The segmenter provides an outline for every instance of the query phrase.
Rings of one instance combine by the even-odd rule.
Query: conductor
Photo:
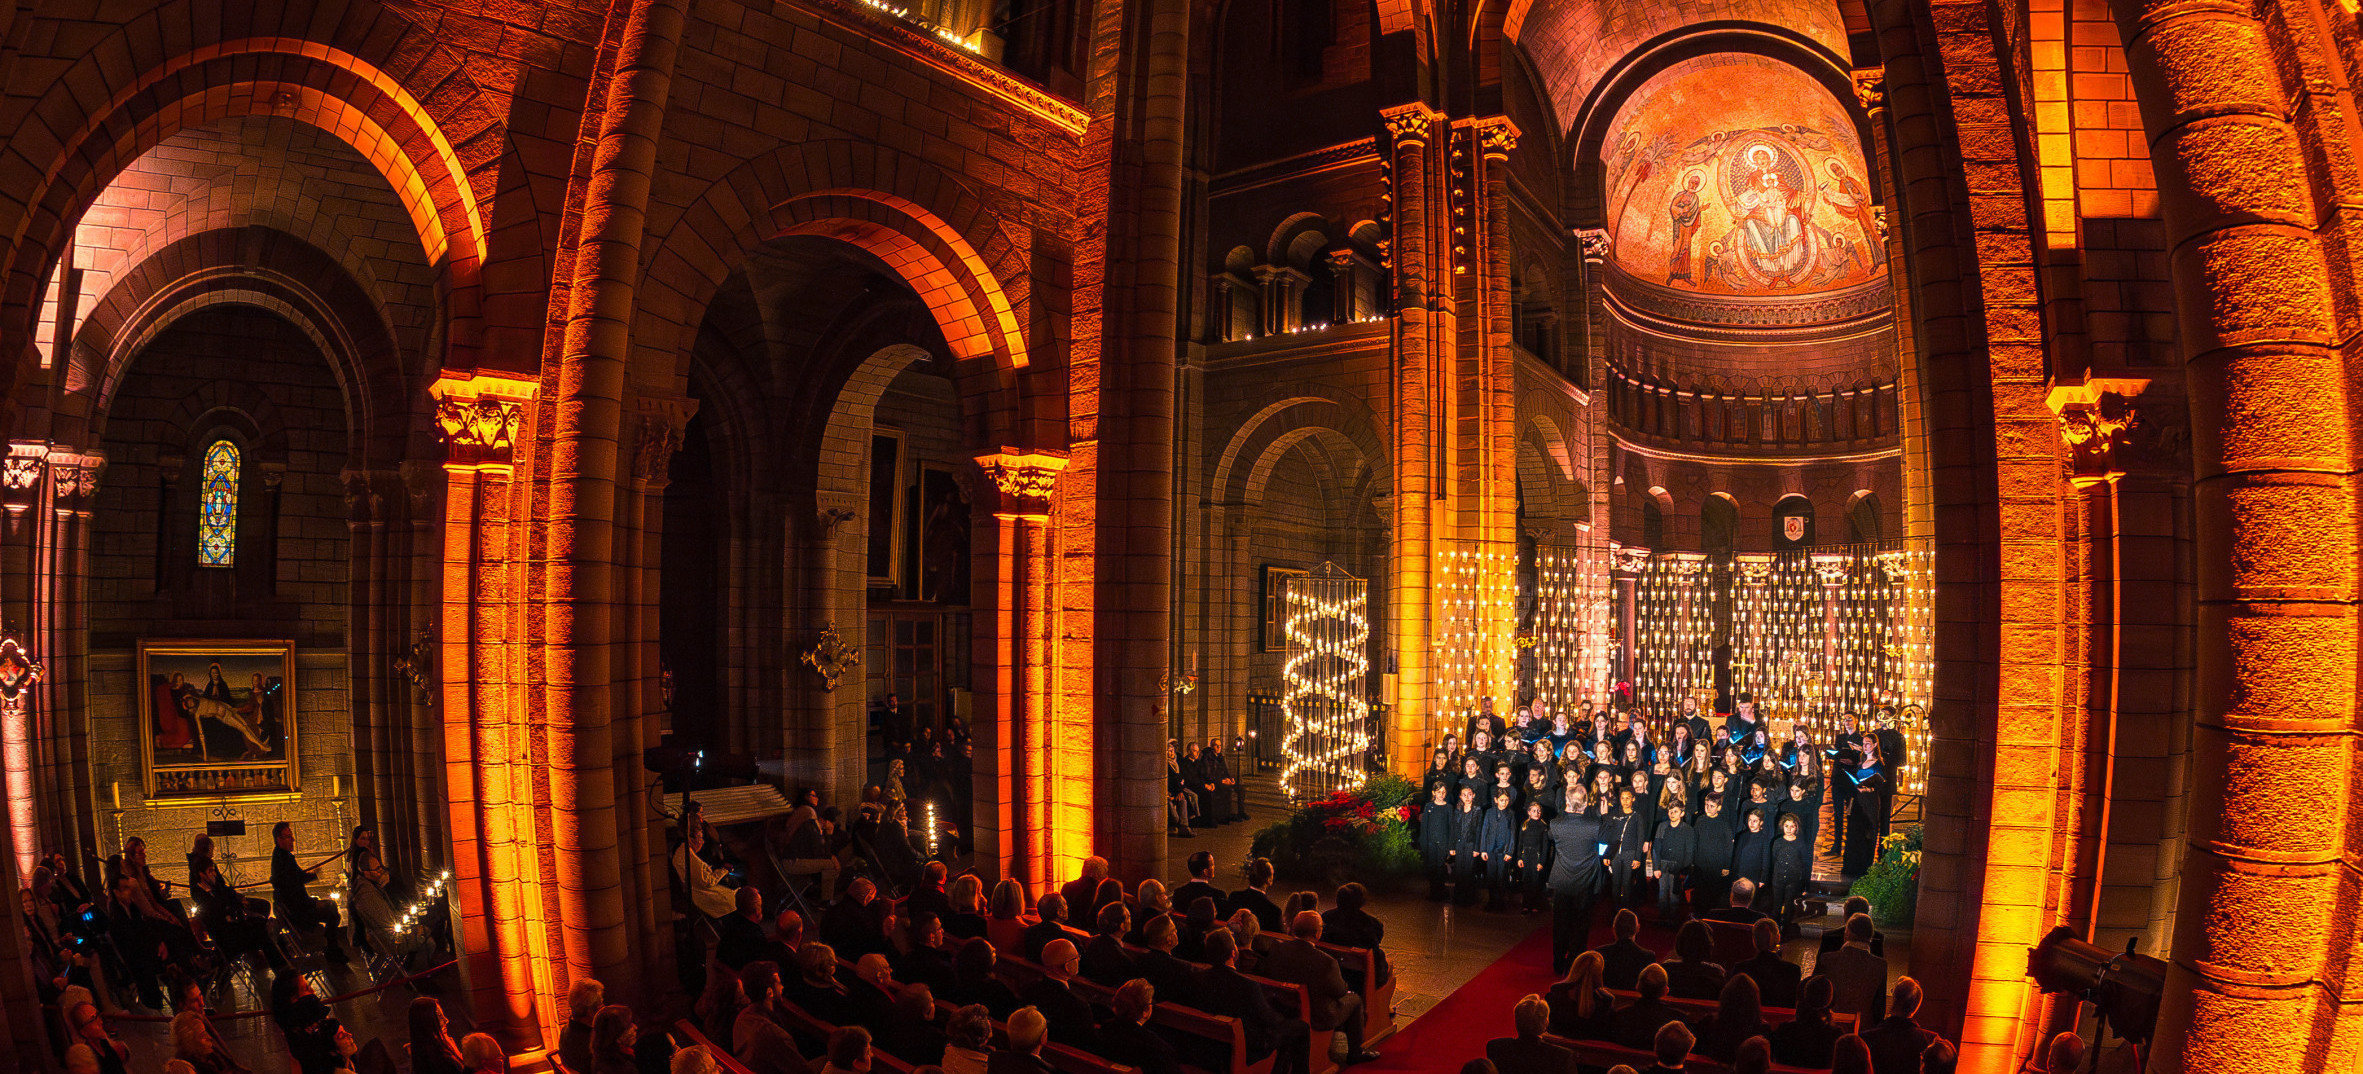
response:
[[[1548,880],[1552,898],[1554,974],[1563,976],[1578,954],[1584,950],[1593,898],[1605,877],[1599,841],[1600,817],[1588,810],[1587,794],[1581,786],[1570,786],[1565,795],[1562,813],[1550,823],[1549,835],[1554,861]]]

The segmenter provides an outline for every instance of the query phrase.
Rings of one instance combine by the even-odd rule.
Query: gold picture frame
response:
[[[291,799],[300,795],[300,721],[293,641],[285,639],[141,639],[137,644],[137,707],[145,796],[152,804]]]

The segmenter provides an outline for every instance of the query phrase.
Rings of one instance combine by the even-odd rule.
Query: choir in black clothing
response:
[[[1530,914],[1548,902],[1560,920],[1554,962],[1561,971],[1574,956],[1591,904],[1604,895],[1630,906],[1654,889],[1661,918],[1674,921],[1684,905],[1720,906],[1737,878],[1770,896],[1769,908],[1785,928],[1810,880],[1825,791],[1837,811],[1835,837],[1851,871],[1861,871],[1886,827],[1903,737],[1891,729],[1861,733],[1851,713],[1842,717],[1844,730],[1825,751],[1803,731],[1778,744],[1744,693],[1734,713],[1712,729],[1689,698],[1661,745],[1634,712],[1550,716],[1540,702],[1517,711],[1508,725],[1487,706],[1432,754],[1417,835],[1433,898],[1471,905],[1484,893],[1490,910],[1505,909],[1513,891]]]

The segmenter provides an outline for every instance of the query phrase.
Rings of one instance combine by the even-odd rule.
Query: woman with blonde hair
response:
[[[675,1052],[670,1059],[670,1074],[719,1074],[718,1063],[709,1049],[703,1045],[691,1045]]]
[[[1586,1040],[1613,1040],[1615,1035],[1615,1009],[1613,999],[1604,986],[1605,958],[1599,951],[1586,951],[1576,957],[1563,981],[1550,989],[1546,997],[1550,1010],[1549,1030],[1553,1035]]]
[[[983,881],[973,873],[964,873],[952,880],[947,890],[948,912],[941,919],[947,935],[959,939],[983,938],[986,934],[987,924],[984,914]]]
[[[243,1069],[218,1047],[215,1033],[201,1012],[194,1010],[184,1010],[173,1018],[171,1025],[176,1059],[188,1063],[197,1074],[243,1074]]]

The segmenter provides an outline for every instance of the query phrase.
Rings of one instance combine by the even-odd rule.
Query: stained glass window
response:
[[[218,440],[208,447],[204,455],[198,533],[199,565],[217,567],[234,566],[240,475],[240,452],[229,440]]]

